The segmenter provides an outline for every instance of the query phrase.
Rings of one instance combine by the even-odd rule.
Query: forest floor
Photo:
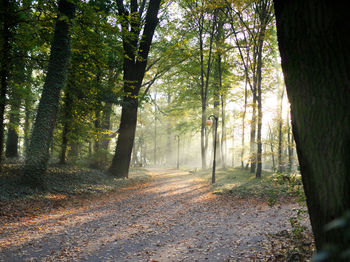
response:
[[[214,194],[211,186],[199,173],[174,170],[153,168],[146,171],[150,179],[124,185],[117,190],[97,195],[81,197],[71,197],[68,201],[55,201],[55,205],[45,209],[43,205],[27,202],[27,211],[18,215],[20,207],[11,208],[3,206],[14,202],[1,201],[0,212],[0,261],[173,261],[308,261],[312,248],[310,226],[306,215],[298,216],[297,212],[303,209],[292,197],[278,198],[272,205],[268,198],[230,194]],[[58,194],[50,195],[57,200],[67,196]]]

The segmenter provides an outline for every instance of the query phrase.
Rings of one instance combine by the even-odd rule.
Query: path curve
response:
[[[231,197],[214,195],[210,191],[209,185],[187,172],[173,170],[149,169],[154,179],[150,182],[137,186],[126,188],[97,200],[93,200],[78,208],[62,209],[50,214],[5,225],[0,236],[0,261],[154,261],[259,261],[265,259],[264,255],[268,248],[266,244],[268,234],[290,229],[288,220],[295,212],[296,204],[286,204],[270,207],[262,201],[252,200],[239,200]]]

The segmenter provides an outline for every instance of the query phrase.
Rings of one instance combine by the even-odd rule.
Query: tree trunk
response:
[[[292,172],[293,168],[293,140],[291,132],[290,121],[290,112],[287,112],[287,131],[288,147],[287,145],[288,151],[288,172]]]
[[[27,92],[25,97],[24,100],[25,111],[24,128],[24,154],[26,155],[29,148],[30,142],[30,134],[32,118],[33,104],[33,99],[30,87],[26,87]]]
[[[266,29],[270,20],[272,9],[272,0],[265,0],[259,2],[256,7],[256,10],[259,16],[260,27],[258,36],[257,47],[257,65],[256,69],[257,91],[258,116],[257,120],[258,124],[257,133],[257,163],[256,178],[260,178],[262,170],[262,116],[263,118],[262,109],[262,72],[263,60],[262,62],[264,39],[265,41],[265,35]]]
[[[137,117],[138,103],[137,99],[132,99],[125,98],[124,102],[129,104],[129,107],[123,106],[122,111],[120,124],[119,129],[119,133],[117,145],[114,157],[111,165],[109,171],[112,175],[118,178],[127,178],[129,170],[131,155],[134,142],[135,133],[136,129]]]
[[[213,85],[214,89],[214,99],[213,108],[214,114],[216,117],[220,117],[220,108],[219,110],[220,102],[220,75],[221,59],[221,55],[220,57],[219,53],[214,61],[215,62],[214,73]],[[221,165],[222,161],[221,148],[221,143],[219,143],[219,136],[217,136],[216,139],[216,164],[217,166]],[[213,124],[213,130],[218,130],[218,126],[216,126],[220,124],[214,121]],[[214,142],[215,136],[215,132],[212,133],[213,140]]]
[[[274,149],[274,145],[273,143],[274,139],[273,138],[273,134],[269,125],[269,134],[270,146],[272,161],[272,170],[274,173],[276,169],[275,162]]]
[[[6,98],[8,86],[8,80],[11,64],[11,58],[10,54],[11,44],[10,45],[11,37],[11,15],[13,15],[13,11],[9,0],[1,0],[1,12],[2,34],[2,38],[1,40],[2,44],[1,48],[0,75],[1,86],[0,93],[0,164],[3,158],[4,142],[4,118],[6,102]]]
[[[349,36],[350,28],[348,11],[350,7],[349,2],[318,0],[296,0],[292,1],[280,0],[275,0],[275,10],[277,21],[277,28],[279,47],[282,59],[282,64],[288,95],[291,105],[292,128],[296,144],[302,178],[312,227],[318,251],[327,243],[337,244],[339,248],[346,249],[350,246],[350,241],[343,230],[336,230],[324,231],[324,226],[332,220],[341,216],[350,208],[350,149],[349,145],[350,137],[350,75],[350,40]],[[338,257],[327,261],[340,261]]]
[[[10,97],[9,102],[10,106],[9,117],[8,130],[6,146],[6,158],[15,158],[19,156],[18,148],[19,146],[19,136],[20,116],[20,112],[22,100],[23,95],[22,94],[24,89],[25,81],[25,61],[22,54],[19,53],[19,58],[14,61],[14,69],[11,77],[13,85],[10,91]]]
[[[241,168],[244,169],[244,162],[245,144],[245,122],[247,107],[247,100],[248,94],[247,89],[248,81],[246,78],[245,84],[244,101],[244,109],[242,117],[242,134],[241,147],[242,145],[241,154]]]
[[[127,19],[128,14],[122,0],[117,0],[118,10],[119,15],[122,19],[122,32],[124,57],[123,66],[123,78],[124,84],[123,88],[124,94],[122,108],[121,120],[119,130],[119,134],[115,154],[113,158],[112,163],[109,169],[109,173],[114,176],[120,178],[128,178],[131,155],[134,141],[137,120],[138,102],[138,97],[144,75],[146,70],[147,60],[152,41],[153,35],[158,22],[158,13],[161,0],[150,0],[146,14],[144,26],[142,25],[140,20],[143,14],[138,12],[137,1],[131,1],[130,6],[131,11],[136,18],[131,21]],[[143,27],[142,36],[139,35]]]
[[[154,165],[158,164],[157,163],[157,107],[156,103],[157,95],[157,89],[155,90],[154,105],[154,151],[153,149],[154,157]]]
[[[107,102],[104,106],[102,114],[101,128],[104,133],[101,138],[100,147],[100,148],[106,152],[108,152],[109,148],[109,144],[111,139],[114,135],[109,134],[109,132],[111,128],[111,123],[112,107],[112,103]]]
[[[168,116],[166,130],[167,136],[166,153],[166,165],[169,167],[173,164],[171,163],[172,159],[172,155],[171,132],[171,120]],[[169,91],[168,90],[167,99],[167,105],[170,106],[171,104],[171,95]]]
[[[257,105],[256,98],[256,90],[253,94],[252,110],[253,108],[251,121],[250,140],[250,158],[249,160],[251,165],[250,166],[250,171],[251,173],[255,173],[256,167],[256,120],[257,122],[256,109]]]
[[[221,148],[221,152],[222,168],[226,168],[227,147],[227,142],[226,125],[225,106],[225,100],[224,95],[221,95],[221,115],[222,119],[221,124]]]
[[[56,116],[59,104],[60,92],[65,85],[70,54],[70,40],[69,27],[70,21],[61,18],[64,17],[70,20],[74,17],[75,10],[75,6],[71,1],[65,0],[60,0],[58,6],[58,16],[56,23],[54,35],[51,47],[51,51],[47,74],[42,94],[39,105],[30,145],[25,161],[23,182],[33,188],[43,188],[42,174],[46,171],[47,165],[49,158],[49,149],[56,120]]]
[[[20,113],[21,99],[17,96],[14,97],[12,97],[12,100],[10,104],[11,106],[11,110],[9,118],[8,129],[7,139],[6,146],[6,157],[9,158],[15,158],[19,156],[18,149],[19,126],[20,122]]]
[[[258,119],[257,117],[258,122],[257,129],[257,151],[256,160],[257,164],[256,173],[256,178],[261,178],[262,166],[262,122],[262,108],[261,87],[257,89],[261,91],[258,92]]]
[[[63,122],[62,139],[60,156],[59,163],[63,165],[64,164],[66,164],[67,153],[68,143],[68,135],[70,131],[71,127],[72,115],[72,102],[73,104],[72,98],[69,92],[70,92],[68,87],[64,98],[63,112],[64,116]]]
[[[278,172],[283,172],[283,162],[282,158],[283,144],[283,130],[282,132],[283,121],[282,117],[283,105],[284,89],[281,84],[279,87],[280,89],[280,95],[278,96],[279,100],[278,119]]]

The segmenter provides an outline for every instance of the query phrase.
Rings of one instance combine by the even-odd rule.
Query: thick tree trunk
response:
[[[332,220],[341,216],[350,208],[350,119],[349,115],[350,109],[350,43],[349,2],[318,0],[275,0],[275,10],[277,21],[277,27],[278,39],[288,96],[291,104],[292,125],[309,212],[317,249],[321,249],[326,243],[334,243],[344,250],[350,246],[350,242],[343,230],[324,231],[324,226]],[[331,261],[339,261],[335,258]]]
[[[119,129],[119,133],[115,154],[112,163],[108,171],[112,175],[119,178],[128,177],[130,163],[136,128],[138,105],[138,97],[144,75],[146,70],[147,60],[152,41],[153,35],[158,22],[158,13],[161,0],[150,0],[146,14],[144,26],[142,25],[140,20],[143,14],[138,12],[138,10],[137,1],[131,1],[130,6],[130,10],[137,19],[131,19],[131,21],[127,21],[128,12],[126,10],[122,0],[117,0],[118,12],[121,18],[125,20],[120,24],[122,25],[123,49],[125,54],[123,64],[124,95],[122,109],[121,120]],[[142,36],[139,35],[143,27]]]
[[[58,16],[56,23],[54,35],[51,47],[51,51],[49,64],[42,95],[40,101],[37,114],[30,145],[25,161],[23,182],[33,188],[43,188],[42,174],[46,171],[47,165],[49,158],[49,151],[59,103],[60,92],[64,86],[66,81],[68,65],[70,54],[70,41],[69,26],[70,22],[66,19],[62,19],[62,17],[68,18],[69,20],[73,18],[75,11],[75,6],[72,1],[64,0],[60,0],[58,5]]]
[[[1,8],[0,15],[1,13],[2,33],[2,40],[1,38],[2,46],[1,45],[0,76],[1,85],[0,94],[0,164],[3,158],[4,142],[4,119],[6,102],[6,98],[8,86],[8,81],[11,64],[11,58],[10,54],[11,44],[10,45],[11,37],[11,25],[10,25],[13,12],[11,4],[9,0],[1,0]]]
[[[123,106],[122,111],[120,124],[119,129],[119,133],[117,145],[114,157],[111,165],[109,171],[112,175],[118,178],[127,178],[128,176],[132,150],[133,147],[136,128],[137,118],[138,103],[137,99],[129,99],[125,98],[124,102],[129,104],[129,107]]]

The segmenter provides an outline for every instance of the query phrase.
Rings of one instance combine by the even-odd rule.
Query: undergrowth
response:
[[[305,202],[305,198],[302,186],[300,175],[294,174],[288,174],[274,173],[263,170],[261,178],[256,178],[254,174],[246,170],[238,168],[230,169],[218,169],[216,172],[216,183],[211,187],[214,194],[229,194],[244,198],[247,197],[255,197],[267,199],[269,205],[273,206],[280,197],[296,197],[299,202],[301,203]],[[199,173],[202,179],[209,181],[211,180],[211,170],[199,171]]]
[[[46,186],[46,190],[42,192],[34,191],[24,186],[19,183],[21,175],[21,166],[17,164],[6,164],[2,166],[0,174],[0,201],[5,200],[15,200],[31,198],[44,198],[51,194],[78,195],[101,194],[117,190],[119,188],[131,185],[145,181],[151,178],[145,169],[139,168],[130,169],[129,179],[117,179],[112,177],[106,173],[98,170],[73,166],[59,166],[61,165],[50,166],[45,174],[43,174]]]

